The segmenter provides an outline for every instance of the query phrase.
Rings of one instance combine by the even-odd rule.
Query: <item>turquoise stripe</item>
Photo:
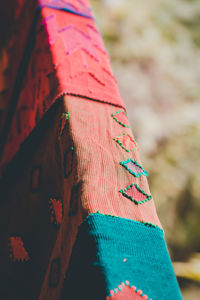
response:
[[[114,290],[118,285],[127,280],[138,289],[140,289],[147,295],[154,300],[170,299],[177,300],[182,299],[163,235],[163,231],[158,228],[134,221],[116,217],[102,215],[97,213],[91,215],[81,224],[73,251],[65,282],[64,281],[63,291],[61,299],[66,299],[71,296],[74,299],[93,299],[104,300],[106,296],[110,294],[110,290]]]
[[[60,10],[72,13],[86,18],[93,19],[92,13],[88,14],[84,14],[86,13],[79,12],[74,9],[74,10],[68,7],[67,5],[62,7],[54,5],[55,4],[42,4],[44,5],[39,5],[38,8],[39,10],[44,7],[50,8],[58,10]]]

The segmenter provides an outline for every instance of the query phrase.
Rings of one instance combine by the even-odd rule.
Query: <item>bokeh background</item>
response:
[[[111,58],[112,67],[118,82],[121,95],[125,102],[135,138],[136,138],[140,147],[140,153],[143,164],[150,174],[149,182],[151,191],[154,197],[159,217],[164,227],[168,245],[178,279],[181,287],[184,300],[200,300],[200,294],[200,103],[199,99],[200,91],[200,0],[169,0],[165,1],[155,0],[92,0],[91,2],[97,21],[98,26],[103,36],[106,46]]]

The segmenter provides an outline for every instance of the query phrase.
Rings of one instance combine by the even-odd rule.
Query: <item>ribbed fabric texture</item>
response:
[[[80,227],[69,267],[66,274],[66,279],[64,283],[64,288],[61,300],[72,299],[105,299],[113,289],[116,294],[115,288],[123,282],[129,281],[130,285],[134,285],[137,289],[142,290],[145,295],[155,300],[162,300],[169,299],[178,300],[182,299],[178,287],[169,256],[163,236],[163,232],[161,229],[139,223],[131,220],[98,214],[89,215]],[[87,276],[85,271],[87,268]]]
[[[0,131],[3,132],[0,150],[0,184],[1,192],[0,215],[1,230],[0,239],[0,300],[57,300],[62,299],[83,300],[151,300],[177,300],[181,297],[163,235],[162,227],[158,218],[147,180],[148,173],[144,170],[139,155],[139,147],[134,138],[117,85],[111,69],[108,56],[92,15],[88,0],[43,0],[21,1],[13,0],[14,27],[16,30],[10,36],[10,40],[3,50],[3,61],[1,95],[5,95]]]

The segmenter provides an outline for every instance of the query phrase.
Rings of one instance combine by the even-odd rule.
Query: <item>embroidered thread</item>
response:
[[[148,227],[160,230],[163,234],[164,232],[164,230],[158,226],[153,224],[149,222],[145,222],[142,220],[135,221],[135,220],[119,217],[118,217],[114,215],[109,214],[105,214],[101,213],[98,209],[95,213],[92,213],[85,218],[79,226],[80,227],[83,223],[87,222],[87,220],[91,217],[89,216],[99,215],[107,217],[111,217],[117,219],[121,219],[127,222],[133,223],[133,222],[140,226],[145,227],[143,226]]]
[[[104,86],[106,85],[93,74],[90,72],[88,74],[101,85]]]
[[[106,300],[119,300],[123,298],[124,299],[131,300],[129,299],[142,300],[153,300],[148,297],[148,296],[144,294],[142,290],[137,289],[136,287],[132,285],[132,287],[129,282],[129,281],[125,280],[127,281],[121,283],[118,287],[113,290],[110,291],[110,296],[109,294],[106,298]]]
[[[24,261],[28,261],[30,259],[28,253],[25,248],[24,246],[24,242],[22,241],[21,237],[10,237],[8,242],[10,251],[10,257],[14,262],[18,261],[22,262]]]
[[[49,202],[50,208],[50,215],[51,213],[50,219],[52,223],[58,226],[62,223],[63,215],[63,205],[61,200],[54,198],[50,198]]]
[[[146,226],[148,227],[157,228],[161,230],[163,233],[164,231],[164,230],[156,225],[150,222],[145,222],[141,220],[137,222],[140,222]]]
[[[125,161],[121,161],[120,164],[121,165],[127,169],[130,173],[136,177],[140,177],[141,175],[148,176],[148,172],[145,171],[142,166],[138,164],[138,162],[132,159],[129,159]]]
[[[121,192],[123,196],[129,199],[135,203],[136,204],[141,204],[150,200],[152,197],[153,196],[149,195],[142,190],[137,184],[133,183],[132,184],[125,188],[126,189],[119,190],[120,194]]]
[[[111,72],[104,67],[102,67],[102,70],[108,75],[115,81],[116,84],[117,82],[115,78],[111,73]]]
[[[68,112],[64,113],[63,113],[60,120],[59,135],[59,139],[60,139],[64,132],[64,130],[66,126],[66,122],[69,118],[70,117],[70,113],[66,113]]]
[[[81,50],[88,55],[97,62],[99,62],[100,58],[93,44],[93,42],[90,36],[86,34],[81,30],[74,25],[67,25],[69,26],[60,29],[59,32],[63,41],[63,42],[67,56],[74,52],[78,50]]]
[[[139,150],[136,142],[129,134],[125,133],[123,133],[123,134],[115,138],[112,139],[117,142],[122,148],[123,149],[127,152],[131,152],[135,150]]]
[[[116,112],[112,114],[111,113],[111,117],[118,123],[124,127],[129,128],[131,127],[128,125],[128,121],[126,112],[122,110],[120,110]]]

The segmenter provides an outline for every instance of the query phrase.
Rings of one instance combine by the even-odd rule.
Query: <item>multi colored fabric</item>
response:
[[[12,91],[10,107],[6,118],[2,112],[4,124],[2,130],[3,140],[0,149],[1,158],[0,173],[6,169],[6,165],[10,162],[19,149],[21,145],[54,102],[63,95],[67,94],[91,99],[124,107],[118,91],[117,84],[112,72],[109,62],[109,58],[105,50],[102,39],[96,27],[95,21],[91,18],[87,18],[59,9],[51,8],[47,5],[39,6],[35,11],[32,24],[29,31],[29,35],[26,39],[27,43],[25,51],[22,57],[18,72],[15,71],[16,81]],[[61,1],[56,1],[57,4],[60,3],[64,9],[67,4]],[[8,53],[8,49],[5,49],[5,59],[9,60]],[[55,4],[54,0],[46,2]],[[8,77],[6,68],[4,74]],[[23,22],[20,20],[21,14],[19,18],[19,23]],[[74,2],[81,3],[77,0]],[[11,64],[12,58],[9,59]],[[18,50],[23,52],[23,49]],[[7,68],[12,68],[12,65]],[[25,36],[23,40],[25,43]]]
[[[80,0],[76,1],[72,0],[65,1],[61,0],[39,0],[39,8],[46,7],[65,11],[69,12],[85,17],[89,18],[93,18],[91,10],[89,4],[88,0]]]
[[[84,0],[68,1],[35,1],[28,6],[26,1],[16,1],[12,0],[17,36],[22,38],[22,45],[17,45],[17,39],[11,29],[9,39],[5,39],[1,53],[1,102],[2,106],[0,159],[1,173],[0,189],[1,193],[0,212],[1,231],[0,240],[1,245],[0,250],[1,277],[0,299],[33,300],[96,299],[109,300],[149,299],[160,300],[169,299],[180,300],[181,296],[165,241],[162,227],[158,218],[147,180],[148,173],[143,167],[139,157],[139,148],[135,140],[110,66],[109,59],[96,26],[88,1]],[[12,53],[18,56],[19,60],[13,64],[14,59],[9,50],[12,43]],[[27,22],[27,28],[21,30]]]

